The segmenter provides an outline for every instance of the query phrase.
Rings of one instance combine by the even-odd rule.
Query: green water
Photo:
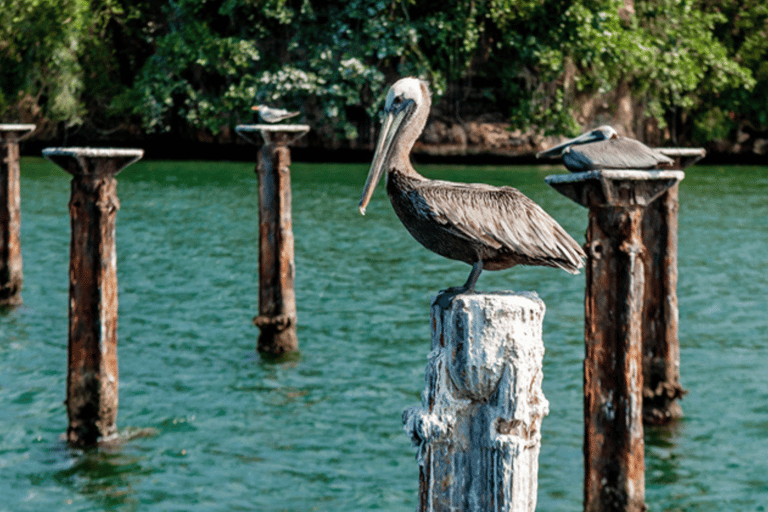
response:
[[[258,330],[250,324],[257,311],[256,182],[252,164],[141,161],[118,175],[121,208],[117,221],[119,298],[120,430],[154,428],[157,434],[108,449],[86,452],[68,448],[60,439],[66,428],[65,395],[69,229],[69,175],[40,158],[22,160],[22,243],[25,283],[23,308],[0,313],[0,511],[212,511],[301,511],[416,510],[418,474],[415,452],[401,426],[401,411],[419,403],[429,343],[429,299],[438,289],[464,282],[470,267],[432,255],[409,237],[380,189],[363,218],[356,209],[367,167],[363,165],[292,165],[300,357],[279,364],[262,361],[254,352]],[[653,511],[768,511],[768,168],[696,168],[689,170],[680,190],[679,293],[683,385],[691,392],[682,403],[686,416],[675,428],[646,431],[646,500]],[[478,289],[536,290],[546,303],[544,389],[552,410],[543,423],[538,504],[539,511],[582,510],[582,437],[583,279],[555,269],[522,268],[482,274]],[[558,169],[444,168],[424,166],[419,169],[431,177],[517,186],[549,211],[578,240],[583,241],[587,212],[546,186],[542,178]]]

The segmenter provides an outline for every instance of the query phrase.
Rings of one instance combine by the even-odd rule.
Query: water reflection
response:
[[[145,465],[143,458],[134,448],[123,446],[102,447],[85,450],[71,449],[61,442],[49,450],[43,464],[47,466],[62,467],[49,473],[38,474],[31,477],[33,485],[44,487],[54,483],[70,489],[76,495],[84,497],[102,510],[123,510],[128,511],[141,510],[140,501],[136,495],[136,486],[142,479],[151,475],[153,470]],[[70,498],[64,501],[69,506],[78,500]]]
[[[681,480],[681,467],[679,459],[681,455],[677,442],[679,438],[685,434],[684,421],[682,420],[668,425],[645,427],[646,469],[646,486],[665,485],[675,483]]]

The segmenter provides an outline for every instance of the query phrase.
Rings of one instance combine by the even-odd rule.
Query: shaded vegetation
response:
[[[541,135],[576,132],[605,118],[623,123],[642,138],[656,138],[656,143],[703,144],[716,139],[731,144],[768,136],[768,8],[762,1],[662,0],[576,0],[570,3],[551,0],[360,0],[319,2],[312,0],[0,0],[4,17],[0,25],[0,120],[37,122],[43,136],[56,137],[79,130],[107,139],[112,133],[169,134],[189,140],[232,141],[234,125],[251,120],[250,106],[262,102],[303,111],[318,141],[333,147],[359,147],[371,143],[384,87],[402,75],[416,75],[431,81],[442,116],[459,121],[491,111],[516,128]],[[616,112],[626,98],[630,114]]]

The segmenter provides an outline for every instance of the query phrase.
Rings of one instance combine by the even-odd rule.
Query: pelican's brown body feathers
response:
[[[394,169],[388,174],[387,191],[396,214],[412,236],[425,247],[442,256],[472,264],[482,260],[484,270],[500,270],[519,265],[539,265],[560,268],[575,274],[582,265],[583,252],[576,242],[539,206],[513,187],[495,187],[483,184],[466,184],[427,179]]]

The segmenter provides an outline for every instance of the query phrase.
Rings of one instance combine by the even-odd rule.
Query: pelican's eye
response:
[[[393,104],[396,105],[398,105],[402,103],[402,97],[398,96],[396,96],[393,100]]]

